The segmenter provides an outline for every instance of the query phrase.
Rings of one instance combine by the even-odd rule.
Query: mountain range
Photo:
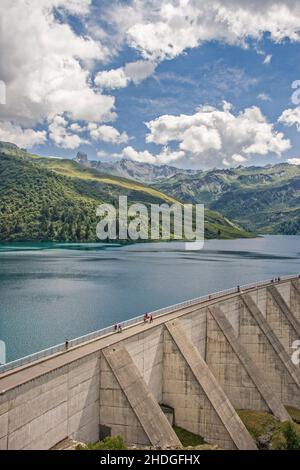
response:
[[[118,176],[112,175],[70,159],[47,158],[32,154],[9,143],[1,142],[0,147],[0,241],[54,241],[77,242],[97,241],[96,234],[96,226],[99,220],[96,216],[96,208],[102,203],[110,203],[117,207],[119,195],[127,195],[129,203],[143,203],[148,206],[152,203],[164,203],[173,204],[177,199],[152,186]],[[243,229],[219,213],[211,210],[205,210],[205,238],[226,238],[249,237],[254,235]]]
[[[109,163],[96,161],[88,161],[86,154],[78,154],[75,160],[82,165],[88,166],[112,174],[126,177],[145,183],[149,183],[154,187],[184,202],[205,204],[207,208],[221,213],[243,227],[248,230],[266,234],[300,234],[300,166],[287,163],[263,166],[254,166],[225,169],[214,169],[206,171],[181,169],[166,165],[159,166],[146,163],[141,163],[123,159],[119,161]]]
[[[286,163],[281,163],[273,166],[257,167],[241,167],[230,169],[218,169],[201,172],[188,176],[181,174],[154,183],[154,187],[186,202],[195,203],[204,203],[206,207],[220,212],[245,228],[245,229],[265,234],[286,234],[293,235],[300,234],[300,166]]]
[[[86,154],[79,152],[74,160],[42,157],[31,154],[13,144],[0,142],[0,240],[37,240],[96,241],[95,229],[96,225],[95,210],[101,202],[109,202],[117,206],[119,194],[127,195],[130,202],[142,202],[148,205],[152,203],[172,203],[176,201],[184,203],[205,203],[205,238],[223,238],[246,237],[254,233],[269,234],[300,234],[300,166],[283,163],[261,167],[255,166],[226,169],[214,169],[206,171],[181,169],[166,165],[161,166],[124,160],[112,162],[89,161]]]
[[[125,159],[118,160],[114,162],[107,162],[88,160],[87,154],[82,152],[78,152],[74,160],[78,163],[84,166],[95,169],[104,173],[131,179],[145,183],[152,183],[159,179],[168,178],[177,175],[184,175],[188,176],[196,174],[198,171],[187,169],[179,169],[179,168],[167,165],[155,165],[147,163],[136,162],[131,160]]]

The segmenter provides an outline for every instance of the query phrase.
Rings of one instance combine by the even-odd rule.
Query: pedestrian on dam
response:
[[[116,333],[118,330],[118,324],[115,324],[114,327],[114,332]]]
[[[150,323],[153,323],[153,316],[151,313],[150,318]]]
[[[118,327],[118,332],[121,333],[122,333],[123,329],[121,323]]]
[[[145,313],[144,316],[144,323],[147,323],[149,318],[148,313]]]
[[[70,340],[66,339],[65,344],[65,349],[68,350],[69,345],[69,341]]]

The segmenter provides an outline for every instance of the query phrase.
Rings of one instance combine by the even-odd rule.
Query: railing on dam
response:
[[[149,313],[153,318],[173,312],[203,302],[210,300],[214,300],[223,296],[236,293],[240,290],[245,290],[262,287],[269,285],[271,279],[248,284],[216,292],[186,301],[167,307],[159,309]],[[65,342],[51,347],[0,366],[0,374],[13,369],[14,369],[55,354],[61,353],[65,351]],[[68,349],[79,345],[114,333],[114,328],[112,325],[69,341],[68,344]],[[142,322],[144,318],[144,314],[122,322],[122,328],[128,328]],[[282,276],[280,281],[287,281],[299,277],[294,275]]]

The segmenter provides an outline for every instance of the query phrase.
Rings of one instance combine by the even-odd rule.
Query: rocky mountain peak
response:
[[[83,165],[88,165],[88,157],[86,153],[79,151],[76,156],[74,160],[78,163],[82,164]]]

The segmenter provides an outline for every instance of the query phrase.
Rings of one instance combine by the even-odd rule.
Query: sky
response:
[[[121,158],[155,164],[166,164],[187,168],[207,168],[273,164],[283,161],[300,165],[300,1],[248,0],[118,0],[0,0],[0,140],[11,142],[40,155],[73,158],[78,151],[86,152],[91,160],[114,161]]]

